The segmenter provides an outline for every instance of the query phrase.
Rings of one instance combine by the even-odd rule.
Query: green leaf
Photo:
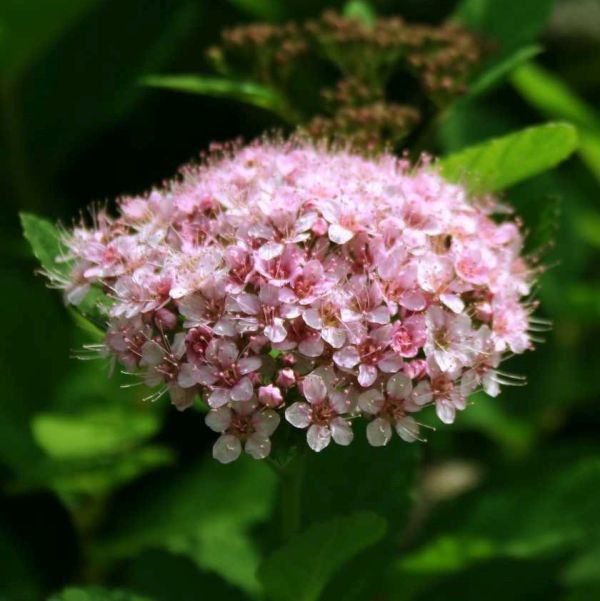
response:
[[[290,120],[289,111],[284,98],[276,91],[263,85],[249,81],[238,81],[229,79],[199,75],[148,75],[141,80],[142,85],[176,91],[217,97],[228,98],[243,102],[271,111],[286,120]]]
[[[545,115],[555,118],[560,118],[572,121],[576,124],[588,126],[600,131],[600,117],[592,107],[574,93],[561,79],[534,63],[530,63],[522,66],[513,73],[511,79],[512,84],[527,101],[538,109]]]
[[[530,45],[518,49],[501,60],[493,62],[491,66],[483,71],[474,82],[469,85],[467,94],[461,102],[467,101],[475,97],[485,93],[500,83],[518,67],[541,52],[541,47],[538,45]]]
[[[600,541],[594,541],[591,546],[578,555],[574,560],[567,565],[562,575],[562,581],[571,586],[589,583],[595,583],[600,587]]]
[[[93,496],[97,497],[105,495],[116,488],[148,472],[173,462],[175,456],[170,448],[152,445],[129,450],[125,453],[113,456],[101,456],[78,459],[53,460],[39,466],[30,479],[20,484],[19,489],[47,487],[55,491],[67,505],[76,505],[82,496],[86,497]]]
[[[97,408],[90,411],[77,413],[41,413],[34,416],[32,423],[33,434],[36,441],[50,457],[57,459],[69,459],[93,457],[124,452],[155,434],[160,426],[160,419],[157,412],[149,410],[127,410],[108,405],[104,408]]]
[[[201,598],[207,601],[248,601],[248,596],[244,595],[240,590],[230,585],[217,575],[200,570],[189,558],[156,549],[150,549],[138,555],[130,564],[127,570],[127,578],[124,584],[129,588],[149,596],[158,601],[193,601],[194,592],[202,591]]]
[[[70,587],[50,597],[47,601],[151,601],[149,597],[139,595],[135,593],[119,589],[109,589],[98,587],[92,587],[80,588]]]
[[[442,159],[439,164],[443,176],[453,182],[464,182],[472,192],[494,192],[508,187],[552,168],[570,156],[577,147],[577,131],[572,125],[564,123],[549,123],[543,125],[530,127],[468,148]]]
[[[398,565],[403,571],[421,574],[429,574],[452,573],[459,571],[472,564],[495,556],[497,552],[493,544],[489,540],[473,538],[462,538],[450,536],[444,536],[399,560]]]
[[[547,117],[567,120],[572,122],[579,127],[580,144],[579,151],[583,160],[600,181],[600,115],[594,109],[578,96],[559,78],[535,64],[531,63],[522,66],[513,73],[511,79],[512,84],[522,97],[542,114]]]
[[[370,26],[374,24],[377,16],[375,11],[369,2],[362,0],[349,0],[345,5],[342,12],[344,17],[357,20],[366,25]]]
[[[70,266],[68,262],[57,262],[56,258],[62,254],[60,239],[60,233],[57,227],[47,220],[29,213],[21,213],[20,217],[24,235],[31,247],[34,255],[38,260],[48,275],[60,275],[68,273]],[[83,300],[76,308],[69,307],[69,312],[79,326],[95,339],[100,340],[105,336],[97,324],[103,318],[99,307],[110,305],[110,300],[104,292],[97,287],[92,287]]]
[[[211,459],[169,483],[163,483],[150,497],[146,494],[140,499],[129,498],[127,503],[134,503],[131,508],[116,508],[117,518],[125,514],[130,515],[126,523],[111,534],[100,545],[99,551],[115,557],[134,557],[143,549],[151,547],[162,549],[189,557],[203,570],[215,572],[227,581],[251,593],[257,592],[259,588],[255,573],[260,560],[258,549],[249,532],[250,528],[267,519],[270,514],[275,490],[275,475],[266,465],[245,458],[225,467]]]
[[[56,258],[61,254],[60,237],[59,231],[52,223],[45,219],[29,213],[20,213],[21,223],[25,237],[31,246],[34,256],[38,259],[45,270],[50,273],[65,271],[65,263],[56,263]]]
[[[534,40],[542,30],[550,15],[554,4],[554,0],[462,0],[454,13],[454,18],[472,30],[488,35],[499,44],[499,55],[504,56]]]
[[[599,540],[600,526],[595,516],[600,500],[600,456],[597,451],[592,455],[588,450],[584,457],[574,462],[571,456],[553,457],[539,452],[538,462],[526,465],[514,475],[510,473],[488,488],[475,494],[469,500],[461,499],[463,514],[446,528],[445,532],[401,560],[402,564],[416,570],[447,570],[446,561],[430,559],[453,546],[462,549],[461,556],[450,561],[450,567],[457,570],[473,561],[491,557],[504,557],[516,559],[526,559],[563,554]]]
[[[258,576],[268,596],[275,601],[317,601],[331,578],[340,567],[360,552],[382,539],[386,530],[386,523],[384,519],[371,512],[362,512],[343,517],[336,517],[327,522],[317,524],[290,539],[286,545],[273,553],[259,568]]]

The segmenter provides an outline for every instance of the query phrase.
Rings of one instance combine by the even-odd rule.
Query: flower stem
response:
[[[280,472],[281,500],[281,535],[283,542],[300,530],[301,524],[301,505],[302,487],[304,472],[305,457],[303,451],[297,451],[291,459]]]

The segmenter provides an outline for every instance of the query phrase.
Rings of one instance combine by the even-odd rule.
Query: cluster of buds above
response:
[[[208,53],[216,68],[224,74],[253,79],[277,91],[288,104],[287,114],[294,123],[307,123],[306,131],[314,137],[342,138],[355,147],[375,151],[387,146],[396,146],[441,107],[466,91],[467,84],[481,58],[481,43],[471,34],[454,23],[438,26],[409,24],[399,17],[381,17],[367,23],[329,11],[318,18],[301,23],[244,25],[223,31],[220,45],[210,48]],[[306,89],[319,89],[322,98],[307,98]],[[334,68],[322,69],[327,62]],[[335,80],[330,79],[332,73],[338,73]]]
[[[91,228],[82,224],[66,235],[64,260],[71,262],[70,276],[64,285],[67,302],[77,305],[95,288],[103,290],[110,300],[104,350],[157,391],[148,398],[156,399],[168,392],[174,405],[183,410],[201,396],[209,408],[205,423],[220,435],[214,447],[214,457],[223,463],[236,459],[243,449],[257,460],[270,454],[270,437],[281,422],[305,430],[309,447],[319,452],[331,442],[348,446],[353,438],[352,420],[366,419],[368,441],[375,446],[387,445],[394,430],[405,442],[420,439],[417,412],[432,405],[443,423],[451,423],[471,392],[482,389],[494,396],[510,376],[498,370],[502,357],[530,349],[528,323],[534,306],[527,301],[533,273],[520,255],[523,241],[516,221],[493,219],[495,199],[471,199],[463,187],[446,182],[426,159],[416,166],[387,154],[370,160],[345,150],[297,142],[259,142],[243,148],[221,150],[199,166],[184,168],[181,178],[145,196],[121,199],[118,218],[98,213]]]

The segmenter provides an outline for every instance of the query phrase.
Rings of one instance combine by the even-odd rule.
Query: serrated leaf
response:
[[[56,262],[56,258],[61,254],[60,237],[59,232],[55,225],[45,219],[29,213],[21,213],[20,217],[24,235],[31,247],[34,255],[38,260],[47,272],[65,271],[65,265]]]
[[[259,568],[258,576],[269,598],[275,601],[317,601],[327,584],[338,569],[357,554],[382,539],[386,530],[386,521],[372,512],[362,512],[343,517],[336,517],[327,522],[315,525],[303,532],[291,538],[287,544],[272,554]]]
[[[87,587],[83,588],[75,587],[70,587],[65,589],[61,592],[51,596],[47,601],[152,601],[149,597],[139,595],[135,593],[119,589],[108,589],[100,587]]]
[[[227,581],[250,593],[255,593],[260,589],[255,575],[259,560],[259,551],[249,532],[250,528],[263,521],[270,515],[275,489],[275,476],[266,465],[245,459],[225,467],[210,459],[156,491],[151,498],[129,499],[136,506],[134,511],[121,508],[116,516],[129,515],[126,523],[100,544],[99,551],[115,557],[134,557],[144,548],[161,548],[190,558],[203,570],[215,572]]]
[[[492,192],[504,189],[552,168],[567,158],[576,150],[578,142],[576,129],[572,125],[565,123],[550,123],[542,125],[530,127],[468,148],[442,159],[439,164],[442,175],[451,181],[464,183],[473,193]]]
[[[243,102],[271,111],[286,120],[290,119],[289,112],[285,100],[277,91],[252,81],[241,81],[210,76],[182,74],[183,75],[151,75],[144,77],[141,81],[142,85],[175,91],[224,98],[228,98]]]

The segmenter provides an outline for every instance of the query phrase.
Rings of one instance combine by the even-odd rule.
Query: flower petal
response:
[[[218,438],[213,447],[213,457],[221,463],[226,464],[234,461],[241,455],[241,444],[239,439],[232,435],[224,434]]]
[[[454,423],[455,415],[455,407],[450,401],[446,400],[440,400],[436,402],[436,413],[438,417],[443,423],[450,424]]]
[[[255,433],[250,436],[246,442],[244,449],[247,454],[257,460],[265,459],[271,453],[271,443],[269,438]]]
[[[248,377],[244,377],[231,389],[230,396],[233,401],[246,401],[250,400],[253,396],[254,390],[252,382]]]
[[[327,396],[327,388],[323,379],[321,376],[314,374],[309,374],[304,379],[302,383],[302,393],[308,402],[312,404],[319,403],[325,400]]]
[[[411,416],[407,416],[396,422],[395,427],[397,433],[400,438],[406,442],[413,442],[419,438],[419,427],[416,421]]]
[[[364,412],[370,414],[377,414],[383,407],[385,399],[383,393],[377,389],[371,389],[361,394],[358,398],[358,407]]]
[[[385,418],[376,418],[367,425],[366,432],[368,443],[375,447],[386,446],[392,437],[392,429],[390,424]]]
[[[307,442],[310,448],[316,452],[320,452],[329,445],[331,438],[331,431],[327,426],[311,425],[307,432]]]
[[[331,422],[330,426],[332,439],[338,444],[342,446],[348,446],[353,441],[353,432],[349,423],[344,419],[338,417]]]
[[[400,400],[408,398],[412,392],[412,381],[404,374],[399,373],[391,376],[386,385],[386,389],[388,393],[392,398]]]
[[[285,414],[286,420],[292,425],[297,428],[307,428],[311,422],[312,416],[311,406],[303,402],[295,402],[286,409]]]
[[[228,407],[221,407],[217,409],[209,411],[205,418],[206,425],[213,431],[221,433],[227,430],[231,422],[232,412]]]
[[[333,354],[333,359],[335,363],[341,367],[345,368],[350,369],[357,365],[360,360],[360,356],[356,348],[352,346],[347,346]]]
[[[255,414],[253,420],[253,425],[256,433],[259,434],[263,437],[269,437],[274,433],[280,422],[280,417],[278,413],[272,410],[265,410]]]
[[[344,244],[349,241],[354,237],[354,233],[338,224],[331,224],[328,229],[328,233],[329,239],[333,242],[337,244]]]
[[[362,364],[359,367],[358,381],[361,386],[365,388],[369,387],[374,383],[377,378],[378,372],[377,368],[375,366]]]
[[[212,392],[207,401],[209,406],[213,408],[218,408],[228,403],[230,399],[230,392],[228,389],[218,388]]]

